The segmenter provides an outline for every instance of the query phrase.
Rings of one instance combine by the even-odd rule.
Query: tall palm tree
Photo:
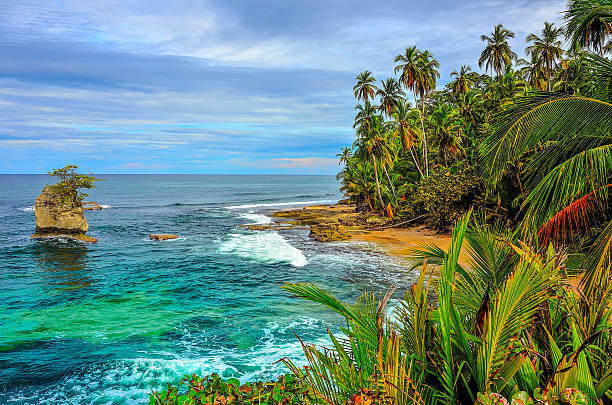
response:
[[[392,115],[392,119],[391,123],[394,127],[394,136],[398,137],[401,141],[402,146],[404,150],[409,152],[415,166],[421,177],[424,177],[418,160],[413,150],[415,148],[418,137],[419,128],[417,128],[418,124],[414,121],[418,119],[418,111],[412,109],[410,103],[405,100],[399,100],[396,104]]]
[[[534,52],[531,55],[531,60],[520,59],[518,62],[519,65],[523,66],[520,70],[520,72],[526,82],[534,88],[544,91],[550,86],[550,77],[547,81],[547,74],[545,70],[542,66],[542,61],[538,54]]]
[[[526,48],[526,53],[532,56],[532,64],[534,60],[534,56],[546,73],[547,81],[547,90],[551,92],[552,88],[551,80],[553,76],[553,72],[557,65],[558,60],[562,57],[565,52],[562,48],[560,38],[563,32],[562,28],[557,28],[551,23],[546,22],[542,32],[541,37],[535,34],[527,35],[526,42],[534,43]]]
[[[606,49],[606,40],[612,33],[612,0],[571,0],[564,17],[567,27],[566,34],[568,39],[570,39],[573,48],[580,47],[589,48],[604,56]]]
[[[453,71],[450,76],[456,78],[449,84],[451,92],[454,96],[459,97],[467,93],[473,85],[473,81],[470,76],[471,68],[470,66],[462,65],[459,71]]]
[[[517,55],[511,49],[508,40],[515,37],[515,33],[505,28],[504,28],[502,24],[497,24],[490,36],[484,35],[481,36],[481,40],[487,44],[478,61],[479,67],[485,66],[485,70],[488,71],[495,72],[498,77],[500,76],[501,72],[505,71],[507,66],[512,65],[512,61],[517,59]]]
[[[343,164],[347,165],[349,162],[352,156],[352,152],[350,148],[346,147],[345,147],[341,149],[341,152],[336,155],[338,157],[339,161],[339,165]]]
[[[353,128],[358,128],[365,127],[369,129],[371,127],[372,119],[376,114],[378,107],[369,103],[368,101],[365,101],[364,105],[358,104],[355,108],[356,112]]]
[[[375,94],[378,89],[375,84],[375,79],[370,71],[365,71],[358,74],[356,78],[356,83],[353,89],[354,95],[357,100],[367,102],[371,99],[374,99]]]
[[[429,123],[432,129],[432,133],[434,142],[438,147],[439,154],[442,156],[445,166],[449,166],[449,158],[453,158],[459,155],[462,149],[460,132],[462,127],[456,110],[450,105],[446,103],[440,103],[434,110],[429,117]]]
[[[370,158],[373,163],[377,192],[382,209],[384,213],[385,206],[381,191],[378,167],[378,160],[382,158],[385,159],[390,155],[385,137],[384,123],[381,116],[371,116],[370,126],[360,126],[357,131],[358,137],[353,146],[357,148],[358,153],[362,156]]]
[[[377,90],[376,95],[380,97],[380,104],[379,108],[382,113],[388,117],[390,117],[395,106],[397,101],[406,95],[401,88],[399,83],[393,78],[389,78],[382,82],[382,87]]]
[[[436,88],[437,80],[440,76],[439,69],[439,63],[428,50],[420,53],[417,59],[417,66],[419,73],[418,79],[416,83],[416,92],[420,95],[421,109],[421,117],[423,140],[423,153],[425,172],[426,176],[429,176],[429,165],[427,141],[427,137],[425,131],[424,117],[425,117],[425,97]]]

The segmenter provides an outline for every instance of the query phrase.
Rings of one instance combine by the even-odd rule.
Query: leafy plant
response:
[[[89,175],[80,174],[77,172],[78,166],[74,165],[68,165],[62,168],[54,169],[47,174],[58,178],[58,183],[49,186],[52,191],[57,195],[58,195],[62,205],[69,204],[72,206],[79,206],[88,194],[78,190],[85,189],[91,189],[95,188],[94,182],[102,180]]]

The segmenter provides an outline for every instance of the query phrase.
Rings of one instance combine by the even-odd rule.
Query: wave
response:
[[[23,212],[33,212],[35,211],[34,206],[30,206],[26,207],[22,207],[16,209]]]
[[[273,221],[272,220],[271,218],[265,215],[253,213],[254,212],[248,212],[250,213],[245,213],[240,215],[240,218],[247,220],[249,225],[260,225],[269,224]]]
[[[101,204],[100,203],[100,207],[104,209],[112,208],[112,206],[111,205]]]
[[[227,209],[243,209],[265,207],[287,206],[294,205],[307,205],[333,203],[337,200],[316,200],[314,201],[300,201],[288,202],[266,203],[260,203],[240,205],[230,206],[224,207]]]
[[[202,345],[198,345],[198,353],[192,353],[188,350],[181,355],[165,351],[140,351],[137,358],[113,360],[84,367],[67,374],[59,380],[39,386],[34,389],[17,387],[0,393],[0,402],[31,403],[63,403],[67,404],[98,403],[145,403],[152,389],[157,390],[163,389],[168,382],[177,383],[182,376],[196,373],[202,376],[218,373],[226,378],[235,377],[244,382],[265,379],[273,379],[286,372],[286,367],[278,360],[288,357],[299,365],[306,363],[301,344],[293,335],[293,329],[297,328],[298,332],[313,331],[323,331],[332,326],[324,321],[312,318],[301,317],[284,326],[280,326],[275,322],[269,322],[262,330],[263,334],[253,346],[245,351],[232,348],[216,348],[202,353]],[[328,347],[331,343],[326,334],[316,333],[311,343]],[[180,347],[186,342],[181,338],[177,343]]]
[[[308,261],[302,251],[293,246],[282,236],[276,232],[260,232],[241,234],[230,234],[228,239],[222,242],[218,249],[219,253],[232,254],[248,259],[263,263],[288,263],[295,267],[302,267],[307,265]]]

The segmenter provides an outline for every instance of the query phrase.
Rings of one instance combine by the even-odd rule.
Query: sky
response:
[[[379,2],[355,0],[272,0],[250,1],[228,0],[80,0],[1,0],[0,5],[0,173],[41,173],[73,163],[92,173],[194,173],[335,174],[338,170],[336,152],[353,142],[354,101],[352,90],[356,74],[369,69],[379,81],[393,75],[393,58],[409,45],[429,50],[440,63],[440,87],[449,81],[450,73],[464,63],[478,71],[477,60],[484,46],[479,35],[488,34],[498,22],[517,33],[511,44],[519,55],[523,54],[527,34],[540,31],[545,21],[560,22],[565,0],[392,0]]]

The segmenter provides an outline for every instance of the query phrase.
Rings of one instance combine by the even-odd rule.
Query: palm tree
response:
[[[532,42],[533,44],[526,48],[526,53],[532,56],[532,65],[535,59],[539,62],[535,65],[541,65],[546,74],[547,80],[547,90],[551,92],[552,88],[551,82],[554,70],[557,66],[557,61],[562,57],[565,52],[562,48],[559,38],[564,31],[560,28],[555,28],[553,24],[546,22],[540,38],[535,34],[531,34],[526,38],[526,42]]]
[[[415,119],[418,120],[418,111],[412,109],[410,103],[405,100],[399,100],[396,104],[392,116],[392,121],[391,123],[394,127],[394,136],[400,139],[404,151],[409,151],[410,155],[415,166],[421,177],[424,177],[422,170],[413,150],[418,139],[419,128],[417,128],[418,124],[416,124]]]
[[[359,104],[355,107],[356,112],[357,111],[354,122],[353,128],[365,127],[370,128],[371,126],[372,119],[376,114],[378,107],[369,103],[370,102],[366,101],[363,106]]]
[[[461,151],[461,138],[460,134],[462,126],[459,120],[457,112],[452,106],[446,103],[443,103],[438,105],[429,117],[429,123],[432,129],[432,133],[434,137],[434,141],[438,148],[439,153],[443,158],[445,166],[449,166],[449,157],[456,157]]]
[[[440,76],[439,70],[439,62],[435,60],[429,51],[424,51],[419,54],[417,61],[417,66],[419,73],[418,79],[416,83],[416,92],[419,94],[421,103],[421,116],[423,140],[423,156],[426,176],[429,176],[429,167],[428,156],[427,137],[425,131],[424,119],[425,115],[425,98],[431,91],[435,90],[437,81]]]
[[[345,147],[341,149],[341,152],[336,155],[339,159],[339,165],[343,164],[347,165],[349,163],[350,159],[352,156],[352,152],[350,148],[346,147]]]
[[[400,77],[400,81],[406,89],[411,90],[414,96],[415,104],[418,110],[420,104],[419,114],[421,123],[421,133],[423,145],[423,156],[425,177],[429,175],[427,140],[425,129],[424,108],[425,110],[425,96],[436,87],[436,81],[440,76],[438,70],[439,64],[428,51],[421,52],[414,46],[405,49],[404,53],[396,56],[395,63],[398,63],[394,69],[395,73],[401,72]]]
[[[589,228],[592,220],[606,218],[601,210],[605,209],[612,178],[612,94],[609,90],[612,82],[612,61],[593,54],[586,59],[593,71],[596,89],[592,98],[570,95],[539,95],[520,100],[514,108],[508,110],[500,117],[495,134],[483,144],[484,160],[488,169],[487,177],[492,188],[511,162],[529,152],[531,161],[527,171],[532,174],[527,183],[528,194],[524,203],[523,233],[545,244],[550,240],[564,240]],[[583,280],[586,295],[594,301],[600,296],[602,285],[607,285],[612,263],[612,221],[608,221],[587,258],[585,264],[587,272]]]
[[[370,126],[360,126],[357,131],[358,137],[353,146],[357,149],[357,153],[363,157],[367,156],[372,159],[376,183],[377,192],[383,212],[385,207],[381,192],[377,160],[382,158],[386,160],[390,155],[385,137],[383,121],[381,116],[371,116]]]
[[[375,84],[375,79],[370,71],[365,71],[358,74],[356,78],[356,82],[357,82],[353,88],[355,99],[356,97],[358,101],[362,100],[367,103],[369,100],[374,98],[375,94],[378,89]]]
[[[512,65],[512,61],[517,59],[517,55],[512,51],[507,39],[516,37],[514,33],[508,29],[504,28],[502,24],[497,24],[490,36],[482,35],[481,40],[487,43],[487,44],[478,61],[479,67],[485,66],[485,70],[488,71],[495,72],[498,77],[500,76],[501,72],[505,71],[507,66]]]
[[[518,62],[519,65],[523,66],[520,70],[520,72],[526,82],[531,86],[538,89],[543,91],[547,89],[550,84],[550,78],[547,82],[547,74],[542,66],[541,59],[537,53],[531,53],[531,62],[521,58]]]
[[[463,95],[468,92],[473,85],[473,82],[470,76],[471,67],[462,64],[459,71],[453,71],[450,76],[456,78],[449,84],[451,92],[454,96],[459,97]]]
[[[398,100],[405,96],[404,92],[401,88],[399,83],[393,78],[389,78],[382,82],[382,88],[377,89],[376,95],[380,97],[380,105],[379,107],[380,111],[388,117],[390,117],[393,110]]]
[[[571,42],[572,48],[576,49],[577,47],[590,48],[604,57],[606,50],[606,40],[608,36],[612,34],[612,0],[571,0],[564,17],[566,24],[566,36]]]

